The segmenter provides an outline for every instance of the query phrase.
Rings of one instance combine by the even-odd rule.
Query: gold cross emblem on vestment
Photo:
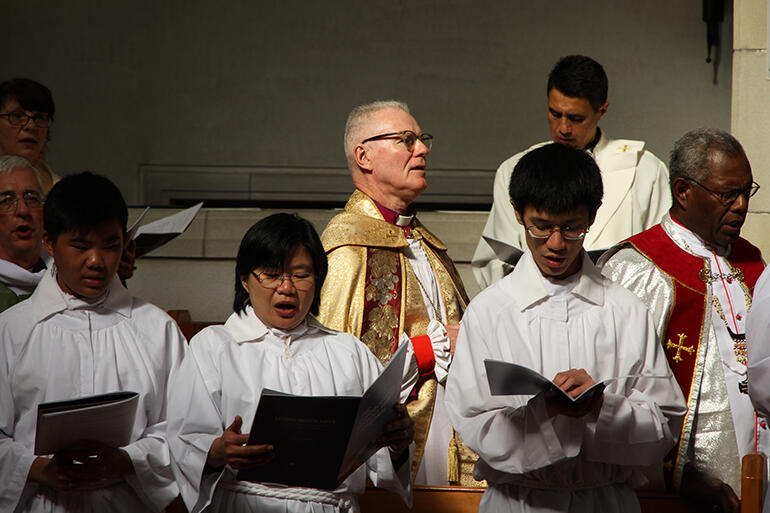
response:
[[[631,147],[627,145],[623,145],[623,146],[619,148],[623,151],[621,152],[625,152],[632,149]]]
[[[678,336],[678,343],[674,343],[669,339],[666,345],[666,349],[676,349],[676,354],[671,358],[676,362],[680,362],[684,359],[681,355],[681,351],[685,351],[689,354],[692,354],[694,350],[694,346],[684,346],[684,342],[688,336],[681,332]]]

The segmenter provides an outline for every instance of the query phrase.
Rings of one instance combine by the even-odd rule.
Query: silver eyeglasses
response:
[[[433,136],[428,133],[423,133],[419,135],[410,130],[404,130],[406,131],[388,133],[377,135],[366,139],[362,141],[362,144],[367,142],[388,139],[397,139],[402,143],[403,143],[408,151],[413,151],[416,141],[419,140],[430,150],[432,146]]]
[[[31,191],[26,193],[21,197],[8,194],[0,196],[0,213],[6,214],[15,212],[19,201],[23,200],[27,207],[32,210],[35,209],[40,209],[43,207],[44,199],[42,195],[36,192]]]

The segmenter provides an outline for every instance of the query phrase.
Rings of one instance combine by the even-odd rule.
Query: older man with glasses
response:
[[[764,419],[756,415],[748,396],[746,318],[752,302],[752,292],[764,265],[759,249],[739,236],[748,211],[749,200],[760,188],[753,180],[750,164],[740,143],[725,131],[700,129],[688,133],[675,143],[669,167],[672,207],[659,224],[611,248],[599,261],[604,274],[633,292],[649,307],[670,366],[688,402],[688,411],[678,446],[665,460],[661,468],[667,484],[695,503],[698,511],[739,511],[741,457],[756,450],[767,454],[770,436]]]
[[[0,312],[31,295],[47,268],[50,258],[42,247],[43,221],[42,209],[44,197],[39,173],[26,159],[16,156],[2,156],[0,160]]]
[[[444,386],[461,317],[468,299],[459,275],[443,243],[417,220],[412,202],[427,188],[426,164],[433,136],[423,132],[405,104],[397,101],[379,101],[354,108],[348,118],[345,130],[344,147],[355,190],[342,213],[332,219],[321,237],[329,260],[329,272],[321,294],[319,320],[329,327],[355,334],[385,363],[401,343],[412,343],[417,370],[404,377],[407,388],[416,380],[407,408],[415,421],[416,450],[412,471],[417,484],[441,485],[454,484],[478,485],[471,474],[475,456],[454,436],[444,405]]]

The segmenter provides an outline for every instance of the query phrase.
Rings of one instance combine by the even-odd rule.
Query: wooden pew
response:
[[[484,490],[475,488],[449,487],[430,487],[414,486],[413,508],[409,509],[399,496],[391,492],[375,488],[367,488],[366,492],[358,498],[362,513],[470,513],[478,511],[479,503]],[[677,495],[672,494],[649,492],[638,492],[642,513],[695,513],[694,509]]]
[[[358,498],[362,513],[469,513],[478,511],[479,503],[484,490],[476,488],[450,487],[436,487],[414,486],[413,508],[409,509],[397,494],[387,491],[370,487]],[[762,513],[764,472],[765,464],[763,455],[758,454],[749,454],[744,457],[742,463],[742,480],[741,513]],[[639,499],[642,513],[696,513],[693,507],[676,494],[639,491],[637,495]]]
[[[211,322],[193,321],[188,310],[168,310],[167,313],[177,324],[188,342],[189,342],[194,335],[207,326],[215,324],[222,324],[217,322]]]
[[[450,487],[434,487],[414,486],[413,508],[409,509],[397,494],[371,487],[358,498],[362,513],[467,513],[476,512],[484,490],[476,488]],[[762,513],[764,470],[765,465],[763,456],[759,454],[748,454],[742,460],[742,482],[741,513]],[[676,494],[639,491],[638,495],[642,513],[695,513],[694,509]],[[168,314],[175,320],[188,341],[199,331],[205,327],[217,323],[209,322],[193,321],[188,310],[169,310]]]

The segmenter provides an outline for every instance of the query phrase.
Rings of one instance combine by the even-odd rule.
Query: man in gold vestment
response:
[[[343,212],[332,219],[321,236],[329,261],[329,272],[321,294],[319,320],[329,327],[351,333],[366,343],[375,355],[386,363],[406,334],[412,344],[419,375],[407,405],[415,424],[416,450],[412,469],[416,484],[436,485],[457,484],[478,486],[471,476],[475,457],[454,434],[444,407],[444,383],[453,352],[460,319],[468,301],[462,282],[442,242],[416,219],[412,203],[426,188],[426,160],[433,138],[422,131],[404,103],[393,101],[379,101],[353,108],[346,125],[344,146],[355,189]]]

